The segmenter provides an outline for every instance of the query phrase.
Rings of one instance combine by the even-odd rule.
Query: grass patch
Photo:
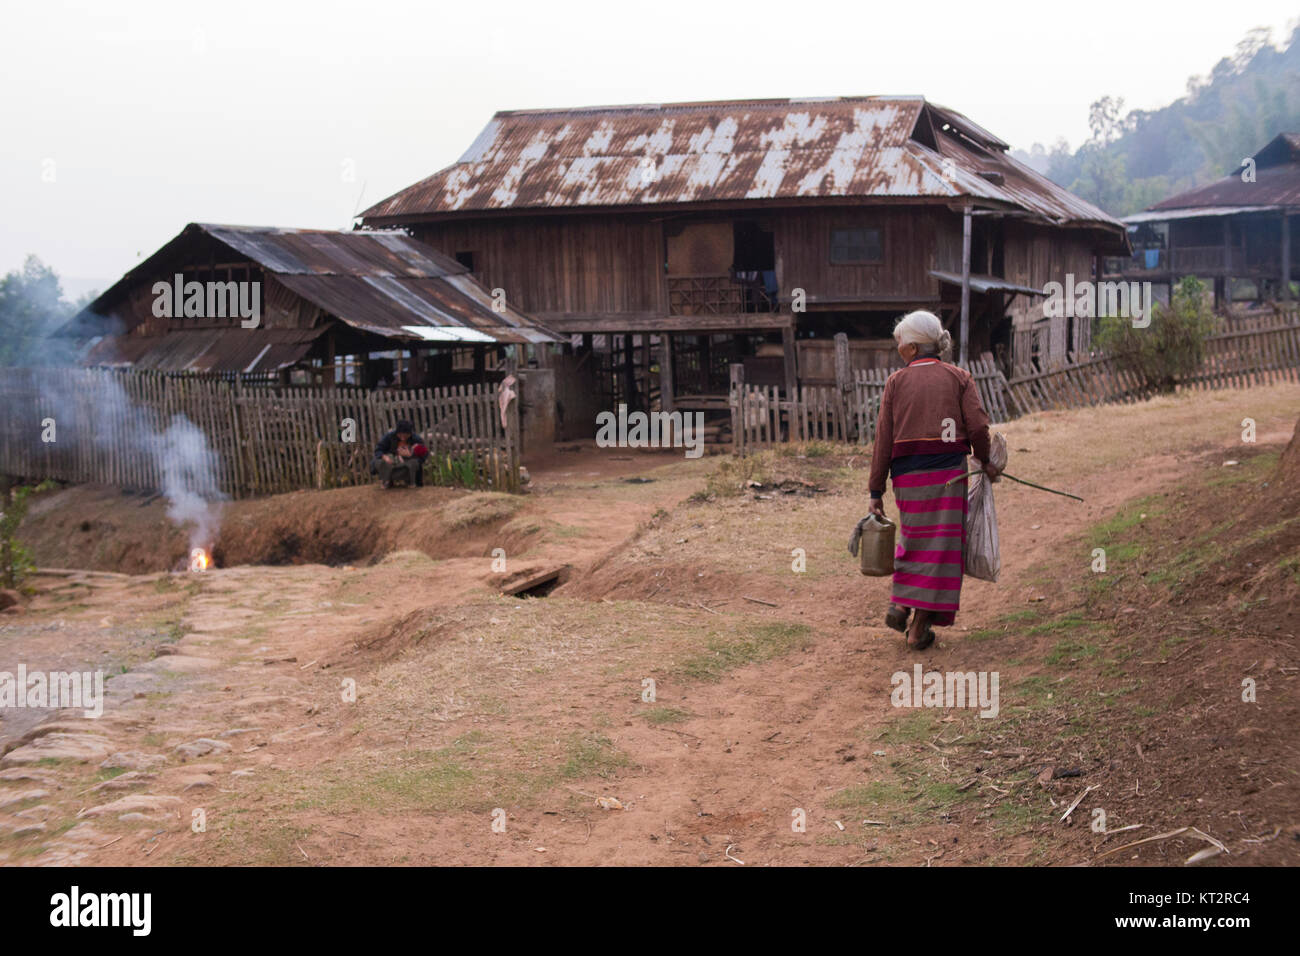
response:
[[[1022,679],[1013,685],[1012,709],[1033,710],[1051,706],[1067,686],[1071,683],[1069,679],[1064,679],[1048,675],[1034,675]]]
[[[1028,804],[1010,800],[1003,800],[998,803],[994,809],[992,816],[996,828],[1010,832],[1021,832],[1045,821],[1042,811]]]
[[[690,720],[694,715],[686,711],[671,707],[662,706],[649,709],[642,715],[647,722],[653,725],[660,725],[680,723]]]
[[[907,794],[899,784],[880,781],[874,781],[868,784],[851,786],[835,793],[827,802],[828,807],[838,809],[868,810],[886,806],[891,807],[906,803]]]
[[[791,457],[812,459],[826,457],[835,454],[836,449],[832,444],[821,441],[813,441],[801,444],[785,444],[780,446],[779,453],[782,457]]]
[[[933,739],[939,734],[939,718],[932,709],[913,709],[891,721],[882,739],[891,743],[917,743]]]
[[[1127,538],[1129,532],[1164,508],[1156,496],[1145,496],[1124,505],[1111,517],[1093,526],[1087,536],[1099,546],[1108,548],[1119,541]]]
[[[601,734],[573,733],[555,740],[530,740],[516,744],[507,751],[492,747],[481,732],[473,731],[438,749],[391,754],[382,769],[374,770],[371,762],[359,767],[343,766],[311,776],[307,785],[297,791],[294,809],[323,808],[348,811],[364,809],[486,812],[496,807],[530,806],[539,796],[566,782],[595,778],[609,779],[629,764],[629,758]],[[558,742],[560,753],[552,752]]]
[[[1092,622],[1075,613],[1068,613],[1059,617],[1049,620],[1028,628],[1025,632],[1027,636],[1035,636],[1055,634],[1080,628],[1087,628],[1092,626]]]
[[[1258,482],[1266,479],[1279,463],[1281,452],[1277,450],[1270,450],[1242,459],[1238,465],[1222,469],[1219,475],[1206,481],[1206,486],[1212,488],[1223,488],[1250,482]]]
[[[1044,663],[1053,666],[1094,659],[1102,652],[1098,645],[1089,644],[1073,640],[1062,640],[1056,644],[1044,659]]]
[[[852,810],[880,818],[887,815],[896,823],[913,823],[933,820],[934,811],[944,812],[962,804],[979,799],[977,788],[959,790],[957,783],[933,781],[923,775],[905,783],[874,781],[868,784],[849,787],[834,794],[827,803],[828,808]]]
[[[590,533],[589,529],[580,526],[572,525],[554,524],[547,527],[547,536],[560,539],[568,539],[585,537]]]
[[[703,497],[733,497],[743,493],[749,481],[766,483],[770,480],[771,462],[771,453],[764,452],[756,454],[743,456],[730,456],[722,459],[714,471],[707,477]],[[691,496],[695,500],[702,499]]]
[[[697,680],[718,681],[727,671],[750,664],[762,662],[784,654],[803,644],[811,630],[808,626],[801,624],[777,623],[752,626],[744,636],[736,638],[713,638],[708,641],[704,651],[686,658],[678,666],[679,673],[688,678]]]
[[[616,749],[611,741],[602,735],[585,735],[570,738],[568,745],[568,758],[560,769],[560,775],[565,779],[578,779],[592,777],[608,778],[614,775],[617,770],[628,765],[628,757]]]
[[[513,517],[523,504],[523,499],[517,496],[496,492],[479,492],[466,495],[444,506],[441,510],[448,528],[452,530],[461,530],[475,526],[491,524]]]

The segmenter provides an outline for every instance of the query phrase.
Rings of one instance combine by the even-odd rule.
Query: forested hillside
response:
[[[1040,144],[1014,155],[1113,215],[1128,215],[1172,194],[1229,173],[1281,131],[1300,131],[1300,29],[1298,25],[1284,44],[1275,45],[1268,29],[1254,29],[1206,75],[1189,78],[1186,95],[1160,110],[1124,110],[1124,99],[1105,95],[1091,105],[1089,120],[1091,138],[1072,153],[1063,140],[1050,149]]]

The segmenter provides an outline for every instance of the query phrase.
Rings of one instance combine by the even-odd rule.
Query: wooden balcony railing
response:
[[[777,311],[778,305],[775,296],[769,295],[760,282],[737,282],[730,274],[709,275],[670,276],[666,279],[670,315],[728,315],[742,313],[768,313]]]
[[[1252,249],[1246,250],[1219,245],[1196,247],[1175,247],[1172,251],[1164,249],[1138,250],[1132,258],[1109,257],[1105,261],[1105,274],[1139,277],[1155,273],[1196,274],[1207,276],[1231,275],[1235,276],[1266,275],[1278,273],[1280,266],[1280,255],[1271,249]]]

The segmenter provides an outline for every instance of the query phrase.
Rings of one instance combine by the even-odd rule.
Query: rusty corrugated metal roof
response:
[[[351,327],[389,338],[413,342],[437,341],[440,337],[426,330],[474,330],[475,340],[509,344],[532,344],[567,341],[505,302],[495,303],[488,291],[459,263],[399,231],[335,231],[193,223],[145,262],[131,270],[69,324],[77,327],[86,316],[106,315],[134,284],[172,278],[158,273],[175,245],[203,234],[221,242],[237,254],[252,261],[298,295]],[[230,336],[227,345],[210,344],[210,348],[245,349],[247,336]],[[225,369],[242,356],[242,352],[221,360]],[[311,338],[324,330],[317,326]]]
[[[262,265],[267,271],[280,275],[353,276],[436,278],[468,273],[468,268],[399,231],[377,231],[365,232],[223,225],[198,223],[189,228],[198,228]]]
[[[292,365],[304,356],[324,329],[241,329],[239,335],[231,335],[229,329],[212,328],[181,330],[158,336],[120,335],[106,337],[92,347],[82,359],[83,364],[98,366],[133,366],[166,371],[212,371],[252,373],[274,371]]]
[[[976,199],[1060,224],[1094,224],[1122,233],[1121,223],[1006,155],[1007,144],[956,112],[915,97],[876,96],[801,100],[770,100],[505,112],[497,113],[457,163],[371,207],[362,215],[366,224],[382,224],[477,211],[648,206],[706,202],[871,198]]]
[[[1242,179],[1245,170],[1241,168],[1214,182],[1179,193],[1149,207],[1146,212],[1155,212],[1194,208],[1239,207],[1266,207],[1276,209],[1300,209],[1300,133],[1285,133],[1279,135],[1254,155],[1257,165],[1253,182]]]

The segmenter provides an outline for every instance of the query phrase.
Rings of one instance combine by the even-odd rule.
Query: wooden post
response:
[[[1223,285],[1223,300],[1222,304],[1224,308],[1230,307],[1231,301],[1231,273],[1232,267],[1231,216],[1223,216],[1224,255],[1224,271],[1222,279]]]
[[[335,331],[332,324],[327,334],[328,366],[329,371],[324,383],[326,387],[331,389],[335,387],[337,375],[336,366],[337,358],[336,354]]]
[[[1287,213],[1283,211],[1281,219],[1281,267],[1282,301],[1290,301],[1291,297],[1290,279],[1291,273],[1291,250],[1289,220]]]
[[[629,413],[638,409],[635,367],[636,360],[633,334],[629,332],[621,335],[622,347],[621,353],[623,361],[622,368],[624,383],[624,397]]]
[[[966,367],[969,329],[970,280],[972,232],[972,210],[968,204],[963,210],[963,240],[960,330],[959,365]]]
[[[660,388],[661,408],[663,412],[670,413],[674,411],[674,377],[672,347],[672,334],[664,332],[660,334]]]
[[[784,355],[784,375],[787,401],[795,401],[797,397],[797,386],[798,382],[796,337],[793,316],[790,326],[782,329],[782,336]]]
[[[843,438],[847,440],[849,410],[851,406],[850,397],[852,389],[852,375],[850,361],[850,354],[847,333],[837,333],[834,337],[834,362],[837,396],[836,416],[844,433]]]
[[[1169,295],[1170,301],[1172,304],[1173,288],[1177,281],[1177,277],[1175,273],[1175,254],[1174,240],[1175,222],[1171,221],[1167,223],[1167,238],[1166,245],[1167,259],[1166,268],[1168,276],[1169,286]]]
[[[644,381],[645,411],[650,412],[651,380],[650,370],[653,363],[653,356],[650,341],[650,333],[642,333],[641,351],[643,368],[637,377]]]
[[[732,423],[732,435],[733,453],[744,453],[745,421],[743,404],[744,384],[744,368],[743,364],[736,363],[729,366],[730,374],[729,400]]]

